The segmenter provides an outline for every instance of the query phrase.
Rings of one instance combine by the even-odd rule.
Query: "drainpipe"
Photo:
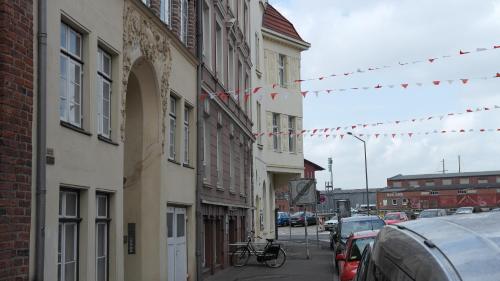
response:
[[[197,146],[196,193],[196,240],[196,281],[203,281],[202,266],[202,249],[203,245],[202,241],[203,229],[203,220],[201,200],[201,191],[203,187],[203,180],[204,168],[202,160],[203,150],[201,139],[204,138],[201,124],[203,121],[203,103],[200,99],[202,89],[201,89],[203,65],[203,41],[202,10],[203,12],[202,4],[202,0],[196,0],[196,57],[198,58],[197,73],[197,96],[196,100],[197,108]]]
[[[37,63],[37,95],[36,140],[36,218],[35,265],[35,280],[40,281],[44,281],[45,229],[46,189],[46,93],[47,81],[46,77],[47,63],[47,0],[38,0],[38,19],[37,48],[38,52]]]

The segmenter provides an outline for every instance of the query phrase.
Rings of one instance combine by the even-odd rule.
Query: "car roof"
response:
[[[500,213],[482,213],[459,216],[450,216],[407,222],[401,224],[395,227],[400,229],[407,230],[423,238],[427,246],[437,248],[451,263],[463,280],[500,280],[500,271],[497,266],[500,265]]]
[[[381,220],[378,216],[372,215],[370,216],[360,216],[352,217],[342,218],[341,221],[342,222],[361,221],[366,221],[377,220]]]
[[[355,232],[352,234],[352,238],[355,239],[367,238],[372,237],[376,237],[379,231],[380,230],[368,230],[364,231]]]

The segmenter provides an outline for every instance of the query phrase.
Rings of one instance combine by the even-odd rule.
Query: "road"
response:
[[[278,239],[281,240],[304,241],[305,241],[305,227],[291,227],[291,237],[290,234],[290,227],[286,226],[287,227],[278,227]],[[316,226],[315,225],[311,226],[308,226],[308,240],[312,243],[316,243],[317,238],[316,231]],[[320,242],[325,242],[329,243],[329,231],[319,231],[318,234]]]

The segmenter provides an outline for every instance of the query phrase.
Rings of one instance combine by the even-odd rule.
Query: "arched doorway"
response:
[[[133,64],[127,81],[125,110],[124,149],[124,231],[128,238],[125,250],[125,280],[158,280],[160,276],[160,248],[161,239],[160,232],[162,215],[161,204],[161,157],[162,153],[161,144],[161,129],[160,98],[154,68],[147,60],[140,58]]]

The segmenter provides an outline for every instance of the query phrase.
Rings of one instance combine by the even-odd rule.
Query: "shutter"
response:
[[[297,142],[297,153],[302,154],[303,152],[303,138],[302,134],[300,134],[303,128],[302,127],[302,119],[301,117],[297,117],[296,120],[296,129],[299,134],[297,137],[296,144]]]
[[[272,112],[266,112],[267,130],[264,136],[267,141],[268,147],[269,150],[273,150],[273,137],[268,135],[273,131],[273,127],[272,118],[273,117]]]
[[[281,116],[280,114],[281,120],[280,124],[281,140],[281,151],[283,152],[287,152],[289,151],[288,134],[288,115],[286,115],[282,114]]]

